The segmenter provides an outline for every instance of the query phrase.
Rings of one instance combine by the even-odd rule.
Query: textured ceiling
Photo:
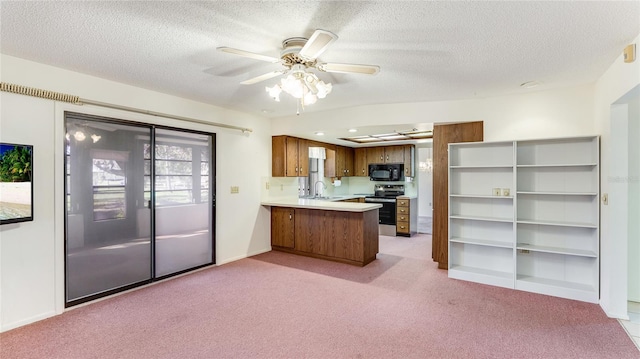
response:
[[[281,69],[281,65],[257,61],[216,51],[215,47],[226,46],[278,57],[283,39],[296,36],[310,36],[317,27],[336,33],[340,38],[320,57],[321,61],[380,65],[381,71],[376,76],[318,73],[320,79],[334,84],[333,93],[305,110],[317,111],[371,104],[464,99],[524,92],[520,84],[534,79],[543,83],[535,90],[591,83],[604,72],[640,32],[640,1],[616,2],[540,2],[294,1],[122,2],[110,1],[52,2],[1,1],[1,53],[216,105],[271,117],[293,115],[296,110],[294,101],[286,95],[279,104],[269,98],[263,87],[277,83],[277,78],[253,85],[238,85],[241,81],[271,71]]]

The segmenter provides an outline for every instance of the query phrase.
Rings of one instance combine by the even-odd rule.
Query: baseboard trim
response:
[[[21,320],[16,322],[10,323],[6,325],[2,325],[0,328],[0,332],[4,332],[24,326],[30,324],[58,315],[55,310],[53,310],[38,315]]]
[[[216,265],[222,265],[250,257],[268,252],[272,250],[270,246],[269,248],[267,248],[252,252],[242,255],[225,259],[219,261]]]

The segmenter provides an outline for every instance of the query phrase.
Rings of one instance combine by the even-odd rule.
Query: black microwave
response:
[[[371,181],[404,181],[404,164],[369,164],[368,168],[369,170],[369,176]]]

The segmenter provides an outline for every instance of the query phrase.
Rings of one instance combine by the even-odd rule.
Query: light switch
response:
[[[239,193],[239,187],[237,186],[231,186],[231,192],[232,194],[236,194]]]

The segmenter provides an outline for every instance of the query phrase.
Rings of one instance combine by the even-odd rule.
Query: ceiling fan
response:
[[[278,102],[280,92],[284,91],[301,100],[302,105],[314,103],[319,98],[324,98],[331,90],[331,84],[319,80],[316,75],[306,70],[313,68],[323,72],[336,73],[349,73],[373,75],[377,74],[380,70],[379,66],[372,65],[337,63],[326,63],[318,61],[318,57],[339,37],[335,34],[326,30],[317,29],[309,39],[302,37],[294,37],[286,39],[282,42],[282,47],[280,58],[263,55],[230,47],[218,47],[216,50],[261,61],[282,64],[285,68],[281,70],[272,71],[241,82],[239,84],[248,85],[264,81],[280,75],[289,75],[281,80],[281,84],[266,89],[273,98]]]

